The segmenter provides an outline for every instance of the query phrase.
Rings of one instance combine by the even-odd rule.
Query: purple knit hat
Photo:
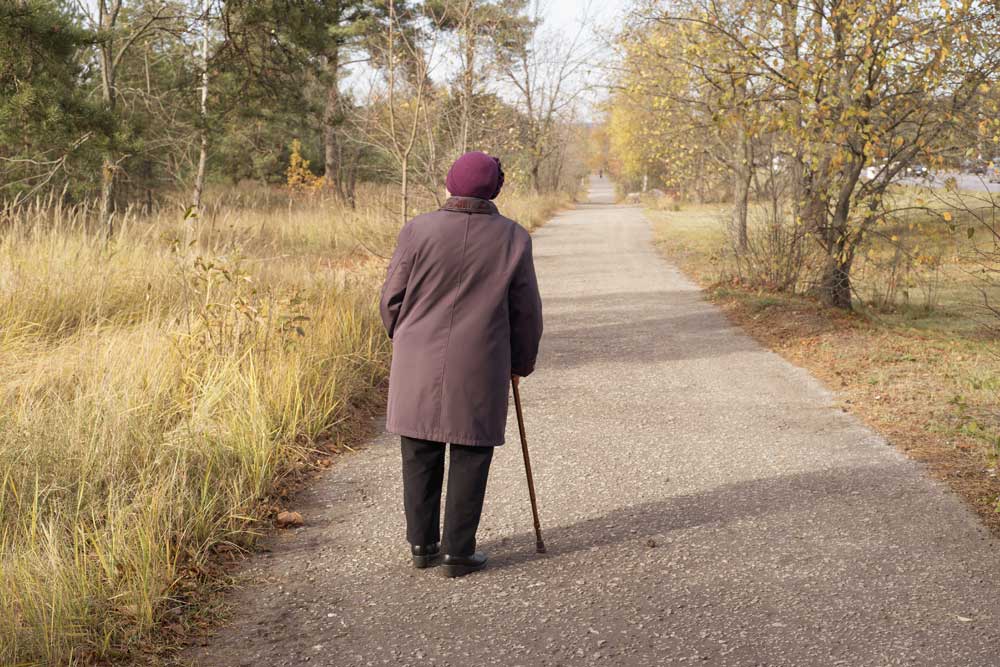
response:
[[[499,160],[479,151],[466,153],[456,160],[449,170],[446,181],[446,187],[453,196],[477,198],[491,200],[498,196],[504,184],[504,174]]]

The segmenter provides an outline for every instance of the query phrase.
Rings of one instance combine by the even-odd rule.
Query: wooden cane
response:
[[[523,454],[533,518],[536,538],[536,549],[537,553],[544,554],[546,549],[542,538],[535,491],[525,430],[523,414],[520,398],[518,385],[512,381],[513,392]]]

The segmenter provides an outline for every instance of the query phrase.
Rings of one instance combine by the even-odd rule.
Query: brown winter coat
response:
[[[386,429],[393,433],[421,439],[467,445],[494,446],[504,443],[510,373],[525,376],[533,371],[542,330],[542,310],[533,263],[531,237],[524,228],[499,214],[493,202],[477,198],[451,197],[440,210],[413,218],[402,229],[381,295],[381,316],[393,344]]]

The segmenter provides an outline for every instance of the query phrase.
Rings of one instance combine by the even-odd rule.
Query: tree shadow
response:
[[[701,493],[674,496],[665,500],[618,508],[604,515],[569,525],[545,528],[545,507],[540,507],[547,553],[539,556],[529,545],[534,545],[534,531],[523,532],[513,536],[492,539],[480,544],[479,548],[491,555],[491,569],[499,569],[518,565],[541,558],[560,558],[579,552],[620,544],[704,525],[722,526],[750,518],[758,518],[804,506],[816,507],[830,504],[839,498],[849,499],[852,505],[880,507],[891,506],[905,490],[899,482],[916,481],[912,476],[899,476],[899,463],[866,466],[840,467],[820,471],[727,484]]]
[[[747,351],[760,351],[760,346],[747,336],[738,334],[722,313],[700,301],[696,292],[659,291],[640,293],[610,293],[591,296],[555,298],[546,301],[550,322],[542,341],[540,365],[555,369],[565,369],[598,362],[652,363],[673,360],[720,357]],[[678,304],[673,311],[669,304]]]

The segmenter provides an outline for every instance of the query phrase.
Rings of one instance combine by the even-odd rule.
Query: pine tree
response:
[[[79,53],[94,37],[76,26],[64,3],[48,0],[21,0],[17,2],[0,4],[0,195],[9,196],[36,192],[46,187],[59,187],[64,179],[67,158],[86,149],[92,141],[95,122],[94,110],[87,105],[77,83],[80,74]]]

